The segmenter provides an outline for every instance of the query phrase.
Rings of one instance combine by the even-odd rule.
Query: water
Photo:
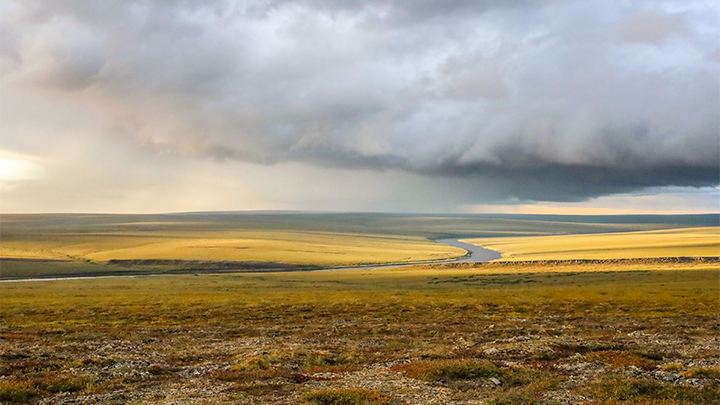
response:
[[[455,260],[443,261],[442,263],[479,262],[483,262],[495,260],[501,258],[501,253],[478,246],[465,243],[455,238],[436,239],[436,242],[445,244],[463,249],[469,252],[471,255]],[[51,281],[75,279],[101,278],[120,277],[145,277],[159,274],[148,273],[144,275],[133,274],[129,275],[116,274],[110,275],[83,277],[82,275],[65,277],[49,278],[20,279],[6,280],[0,280],[0,283],[5,282]],[[339,268],[334,268],[318,270],[310,270],[313,271],[329,271],[338,270],[369,269],[392,268],[411,266],[419,263],[413,264],[397,264],[370,266]],[[212,274],[212,272],[207,272],[207,274]]]
[[[499,252],[462,242],[458,239],[452,238],[448,238],[444,239],[438,239],[436,242],[445,244],[463,249],[469,252],[470,256],[458,260],[454,260],[450,262],[483,262],[495,260],[501,258],[501,253]]]
[[[469,255],[459,259],[436,262],[394,264],[384,265],[378,265],[355,267],[339,268],[335,268],[319,270],[313,270],[316,271],[350,270],[368,269],[367,270],[387,268],[395,268],[411,266],[421,264],[444,263],[480,262],[485,262],[495,260],[501,258],[501,254],[502,253],[478,246],[465,243],[456,238],[446,238],[435,240],[435,242],[445,244],[463,249],[467,251]]]

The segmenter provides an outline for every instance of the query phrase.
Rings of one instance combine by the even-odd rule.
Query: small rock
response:
[[[489,379],[494,385],[499,386],[501,385],[501,381],[498,379],[494,377],[492,377]]]
[[[482,352],[486,355],[494,355],[500,353],[500,350],[496,348],[489,348],[487,349],[486,349]]]

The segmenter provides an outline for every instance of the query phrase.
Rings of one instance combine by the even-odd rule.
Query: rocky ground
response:
[[[716,319],[657,318],[650,320],[619,319],[598,327],[603,320],[573,319],[551,316],[532,319],[500,319],[495,316],[482,323],[452,328],[451,337],[443,336],[443,329],[432,330],[438,337],[434,343],[426,331],[414,342],[401,336],[423,326],[408,324],[381,325],[367,322],[360,326],[352,319],[328,319],[328,324],[350,328],[353,333],[295,337],[292,332],[303,325],[266,331],[264,336],[244,336],[217,326],[199,329],[103,328],[64,327],[51,330],[23,329],[5,330],[2,349],[3,393],[6,402],[27,402],[43,404],[185,404],[216,403],[255,404],[289,403],[348,404],[506,404],[522,403],[555,404],[603,403],[610,401],[637,403],[716,403],[720,390],[720,360],[717,356],[720,339],[708,331],[717,330]],[[386,342],[396,345],[406,341],[405,347],[388,347],[380,337],[361,339],[363,328],[390,335]],[[313,393],[326,393],[329,399],[313,400]],[[10,383],[14,383],[16,397],[11,397]],[[351,398],[348,403],[331,396]]]
[[[179,276],[160,278],[31,283],[3,286],[0,337],[0,399],[3,403],[64,404],[298,404],[316,405],[529,404],[628,404],[664,405],[717,404],[720,397],[720,328],[716,270],[605,272],[579,272],[487,274],[475,269],[444,273],[386,271],[370,279],[368,274],[330,274]]]

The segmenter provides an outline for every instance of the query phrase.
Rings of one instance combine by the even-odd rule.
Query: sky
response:
[[[720,213],[720,5],[716,1],[492,0],[352,0],[172,1],[0,0],[0,212],[101,212],[136,213],[222,210],[287,210],[464,213]]]

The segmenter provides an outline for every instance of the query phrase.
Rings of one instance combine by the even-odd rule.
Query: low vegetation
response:
[[[3,240],[0,251],[3,257],[59,259],[103,263],[112,260],[133,260],[144,259],[167,260],[198,260],[274,262],[323,266],[347,266],[395,262],[417,262],[447,259],[463,256],[466,252],[461,249],[433,242],[421,237],[401,236],[341,234],[328,232],[217,232],[199,233],[193,232],[148,231],[140,233],[129,232],[86,235],[81,233],[73,234],[49,235],[46,239],[34,238],[30,240]]]
[[[192,275],[1,283],[0,399],[5,403],[102,404],[437,404],[715,404],[720,395],[717,337],[720,332],[718,298],[720,273],[717,259],[676,261],[658,260],[423,265],[410,268],[291,273]]]
[[[389,405],[397,402],[392,400],[391,396],[381,394],[371,390],[355,388],[347,388],[343,389],[327,389],[316,391],[306,396],[306,398],[310,403],[318,405]]]
[[[2,234],[0,241],[0,278],[48,276],[73,272],[88,274],[167,269],[163,262],[181,260],[196,262],[246,262],[322,267],[341,267],[372,264],[438,261],[464,256],[464,250],[431,241],[435,239],[453,237],[524,236],[642,231],[688,227],[692,225],[717,224],[717,215],[650,217],[571,217],[537,216],[528,217],[391,215],[387,214],[196,213],[190,214],[134,215],[53,214],[35,215],[0,215]],[[654,256],[677,256],[676,251],[665,250]],[[145,265],[128,267],[126,263],[144,261]],[[237,271],[247,266],[238,263]]]
[[[653,231],[547,236],[492,238],[469,239],[464,241],[503,253],[502,260],[515,260],[519,261],[534,260],[602,259],[638,258],[719,256],[720,252],[720,227],[704,227],[698,228],[665,229]]]

